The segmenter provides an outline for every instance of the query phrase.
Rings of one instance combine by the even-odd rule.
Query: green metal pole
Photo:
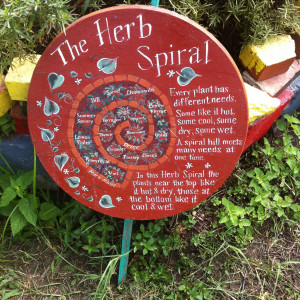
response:
[[[158,7],[159,5],[159,0],[152,0],[152,6],[154,6]]]
[[[121,255],[123,255],[120,260],[119,272],[118,281],[118,285],[119,285],[126,280],[128,264],[129,256],[130,245],[132,230],[133,220],[124,219],[124,224],[123,231],[122,244]]]

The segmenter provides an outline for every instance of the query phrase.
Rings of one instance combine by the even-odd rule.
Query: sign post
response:
[[[124,219],[124,226],[122,240],[122,247],[121,254],[122,256],[120,260],[118,283],[119,285],[126,280],[128,264],[129,257],[130,245],[132,230],[133,220]]]
[[[180,213],[193,207],[203,201],[219,188],[230,174],[238,161],[243,149],[248,125],[248,108],[243,84],[238,69],[224,47],[205,29],[185,17],[161,8],[141,5],[129,5],[104,9],[86,16],[73,23],[48,46],[38,63],[33,75],[28,98],[28,117],[32,139],[41,162],[57,184],[79,202],[101,213],[124,219],[128,235],[124,234],[124,244],[130,245],[132,220],[158,219]],[[123,247],[123,254],[129,252]]]

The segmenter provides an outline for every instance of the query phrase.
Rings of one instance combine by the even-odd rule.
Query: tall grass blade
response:
[[[36,155],[35,146],[34,148],[34,161],[33,178],[33,201],[35,210],[37,213],[37,206],[36,189],[36,181],[37,165]]]
[[[93,300],[97,300],[98,299],[103,300],[106,295],[107,291],[107,288],[110,282],[112,276],[116,268],[116,266],[121,256],[111,259],[107,266],[100,278],[100,280],[97,287],[95,296],[94,296]]]
[[[15,175],[14,171],[13,170],[5,158],[0,151],[0,156],[4,162],[5,164],[13,175]]]

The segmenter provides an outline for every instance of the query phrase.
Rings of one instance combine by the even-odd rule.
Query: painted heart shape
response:
[[[74,72],[76,71],[71,71],[70,74],[72,78],[74,78],[78,76],[78,73]]]
[[[41,136],[43,140],[43,141],[47,142],[51,143],[50,142],[54,137],[54,133],[48,129],[45,128],[41,128]]]
[[[48,80],[50,87],[52,90],[57,88],[61,86],[62,85],[64,81],[64,77],[63,75],[59,75],[55,73],[50,73],[48,76]]]
[[[47,116],[51,116],[53,114],[58,114],[60,109],[58,105],[58,104],[51,100],[50,100],[46,97],[45,96],[45,100],[44,109],[43,110],[45,115]]]
[[[88,202],[92,202],[93,200],[93,196],[91,196],[86,199]]]
[[[70,177],[65,179],[67,183],[68,183],[71,188],[75,188],[79,186],[80,182],[80,178],[76,177]]]
[[[69,159],[69,156],[67,154],[63,154],[61,155],[57,155],[54,157],[54,161],[59,170],[62,171],[62,170]]]
[[[186,67],[181,70],[181,74],[177,77],[177,81],[179,85],[184,86],[188,85],[193,79],[197,77],[201,77],[201,75],[195,73],[193,69],[189,67]]]
[[[106,74],[110,74],[114,72],[116,70],[117,64],[117,58],[113,59],[107,58],[102,58],[97,62],[97,66],[99,70]]]
[[[106,208],[111,208],[115,207],[112,202],[112,200],[110,196],[108,195],[103,195],[100,200],[99,203],[101,207]]]

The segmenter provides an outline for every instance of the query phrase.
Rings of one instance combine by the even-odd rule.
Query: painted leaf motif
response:
[[[62,170],[69,159],[69,156],[67,154],[63,154],[61,155],[57,155],[54,157],[54,161],[59,170],[62,171]]]
[[[53,114],[58,114],[60,109],[58,105],[58,104],[51,100],[50,100],[46,97],[45,96],[45,100],[44,109],[43,110],[45,115],[47,116],[51,116]]]
[[[102,58],[97,62],[97,66],[99,70],[106,74],[110,74],[112,73],[116,70],[117,64],[117,58],[115,59],[106,58]]]
[[[71,188],[75,188],[79,186],[80,180],[78,177],[70,177],[65,179]]]
[[[76,190],[75,193],[76,195],[80,195],[80,191],[78,190]]]
[[[48,76],[48,81],[49,85],[52,90],[57,88],[61,86],[62,85],[64,81],[64,77],[63,75],[59,75],[55,73],[50,73]]]
[[[100,200],[99,203],[101,207],[106,208],[111,208],[115,207],[112,202],[112,200],[110,196],[108,195],[103,195]]]
[[[201,75],[195,73],[193,69],[189,67],[182,68],[180,76],[177,77],[177,81],[179,85],[184,86],[188,85],[195,77],[201,77]]]
[[[71,71],[70,74],[72,78],[74,78],[78,76],[78,73],[74,72],[76,71]]]
[[[92,78],[93,74],[92,76],[92,73],[88,72],[90,73],[85,73],[85,76],[88,78]]]
[[[42,128],[41,129],[41,136],[43,140],[43,141],[50,142],[50,139],[51,141],[54,137],[54,136],[53,132],[48,129]]]
[[[86,199],[88,202],[92,202],[93,200],[93,196],[91,196]]]
[[[63,93],[58,93],[58,98],[61,99],[65,96],[65,92],[61,92]]]

